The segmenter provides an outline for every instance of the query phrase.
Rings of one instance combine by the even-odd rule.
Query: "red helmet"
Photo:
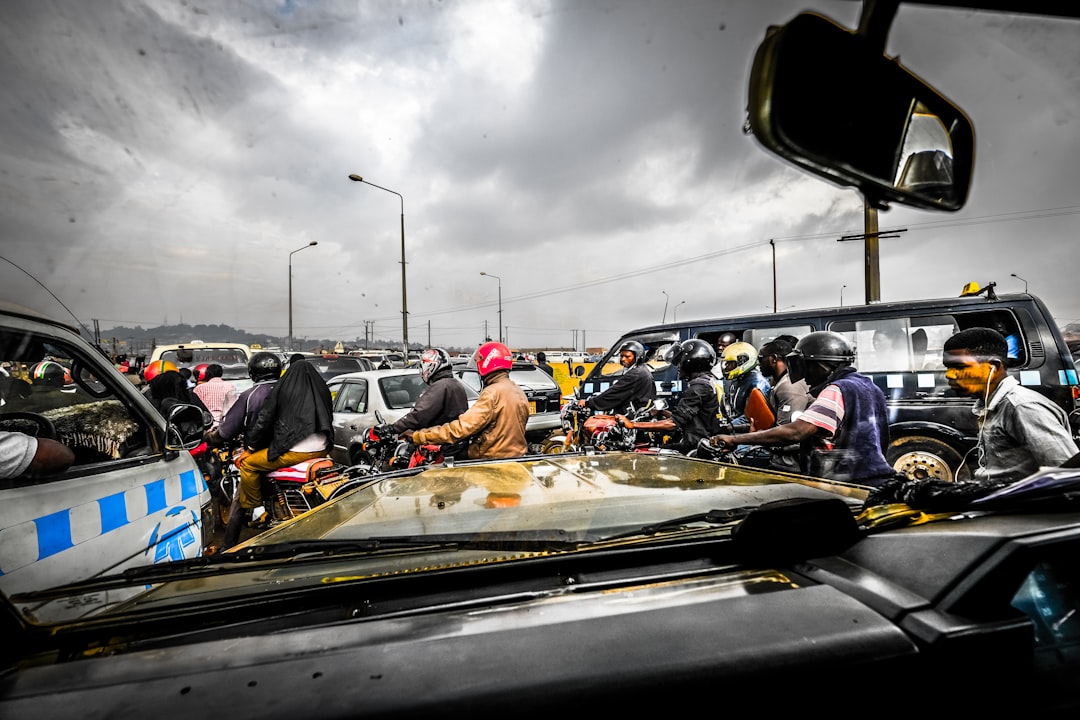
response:
[[[148,382],[161,373],[169,371],[177,371],[177,367],[173,363],[163,360],[158,360],[148,364],[143,371],[143,379]]]
[[[489,342],[480,346],[474,356],[480,377],[485,377],[495,371],[512,369],[512,354],[508,347],[498,342]]]
[[[209,366],[209,363],[202,363],[192,368],[192,373],[194,378],[197,383],[202,383],[207,381],[207,377],[206,372]]]

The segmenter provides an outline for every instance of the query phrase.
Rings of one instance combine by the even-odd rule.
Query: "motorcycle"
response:
[[[362,446],[367,462],[361,466],[371,473],[445,463],[450,458],[457,456],[467,445],[467,441],[450,445],[430,444],[417,444],[409,440],[403,440],[383,421],[381,415],[376,410],[376,418],[379,423],[366,431]]]
[[[576,395],[560,409],[564,433],[550,435],[541,445],[541,453],[553,454],[586,450],[655,451],[663,443],[652,433],[639,433],[620,422],[616,415],[596,412],[586,406],[580,406]],[[658,399],[639,409],[631,409],[626,417],[632,421],[643,420],[666,408],[666,401]]]
[[[332,482],[345,469],[327,457],[309,460],[265,473],[261,479],[262,506],[255,508],[252,514],[252,524],[258,526],[270,526],[301,514],[325,501],[325,496],[314,491],[320,486]],[[216,447],[210,447],[198,459],[211,494],[215,530],[224,530],[229,520],[232,503],[240,485],[240,473],[236,463],[243,451],[243,443],[227,443]]]

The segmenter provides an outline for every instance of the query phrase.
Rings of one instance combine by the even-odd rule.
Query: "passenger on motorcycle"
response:
[[[651,372],[645,364],[645,347],[639,342],[631,340],[624,343],[620,348],[620,364],[627,370],[609,388],[588,398],[579,400],[578,404],[601,412],[625,414],[633,410],[643,408],[656,398],[656,388]]]
[[[719,433],[721,428],[718,418],[719,406],[711,371],[716,359],[716,354],[711,345],[701,339],[690,339],[671,346],[663,356],[666,361],[678,367],[679,377],[686,382],[683,392],[677,404],[670,411],[664,410],[656,420],[631,422],[622,415],[616,416],[623,425],[632,429],[649,431],[656,430],[668,432],[678,429],[680,434],[669,447],[685,453],[696,448],[701,439]]]
[[[420,360],[420,377],[428,386],[419,396],[410,412],[392,424],[375,428],[377,435],[391,434],[401,436],[407,436],[419,429],[445,424],[455,420],[469,408],[465,387],[461,381],[454,377],[449,355],[443,348],[429,348],[422,353]]]
[[[742,426],[749,427],[749,420],[746,415],[746,405],[752,390],[758,388],[767,402],[770,394],[770,384],[758,368],[758,352],[749,342],[737,341],[725,347],[721,356],[723,377],[724,375],[722,413],[729,423],[737,427]]]
[[[329,389],[317,370],[308,362],[300,361],[292,364],[278,382],[274,383],[250,432],[245,435],[245,452],[235,460],[240,474],[240,487],[234,507],[238,506],[236,515],[241,517],[237,531],[248,518],[252,510],[263,503],[261,481],[263,474],[308,460],[326,456],[332,440],[332,402]],[[234,539],[227,528],[226,546]],[[229,526],[233,525],[234,518],[230,517]]]
[[[529,414],[529,405],[523,391],[508,375],[512,365],[512,353],[503,343],[489,342],[480,346],[473,357],[484,387],[474,405],[449,423],[414,431],[410,439],[417,444],[451,444],[470,439],[468,454],[469,459],[517,457],[526,454],[528,447],[525,437],[525,429]]]

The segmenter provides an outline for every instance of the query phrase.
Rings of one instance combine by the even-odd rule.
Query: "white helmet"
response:
[[[424,382],[430,384],[432,378],[439,370],[450,366],[450,357],[446,350],[439,348],[429,348],[424,351],[420,358],[420,376]]]

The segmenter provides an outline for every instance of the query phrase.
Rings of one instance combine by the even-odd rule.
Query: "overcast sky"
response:
[[[89,326],[222,323],[281,336],[289,331],[288,262],[293,257],[293,335],[356,340],[372,327],[376,337],[401,342],[401,214],[404,207],[410,341],[472,347],[487,333],[497,338],[499,287],[508,342],[520,347],[607,346],[629,329],[666,320],[772,311],[774,238],[779,310],[864,302],[863,247],[836,238],[863,230],[862,196],[793,169],[744,132],[747,80],[753,53],[768,27],[811,7],[850,27],[857,22],[859,3],[685,0],[212,2],[207,0],[6,0],[0,30],[0,61],[4,82],[0,132],[0,253],[39,279]],[[888,50],[968,112],[977,128],[975,179],[967,208],[955,214],[895,208],[880,215],[881,228],[907,228],[900,238],[880,241],[883,301],[958,295],[964,283],[996,281],[999,293],[1029,289],[1043,298],[1060,324],[1080,320],[1080,295],[1075,291],[1080,248],[1080,22],[930,9],[900,10]],[[33,283],[7,266],[0,268],[1,297],[60,315]],[[350,172],[401,195],[349,181]]]

